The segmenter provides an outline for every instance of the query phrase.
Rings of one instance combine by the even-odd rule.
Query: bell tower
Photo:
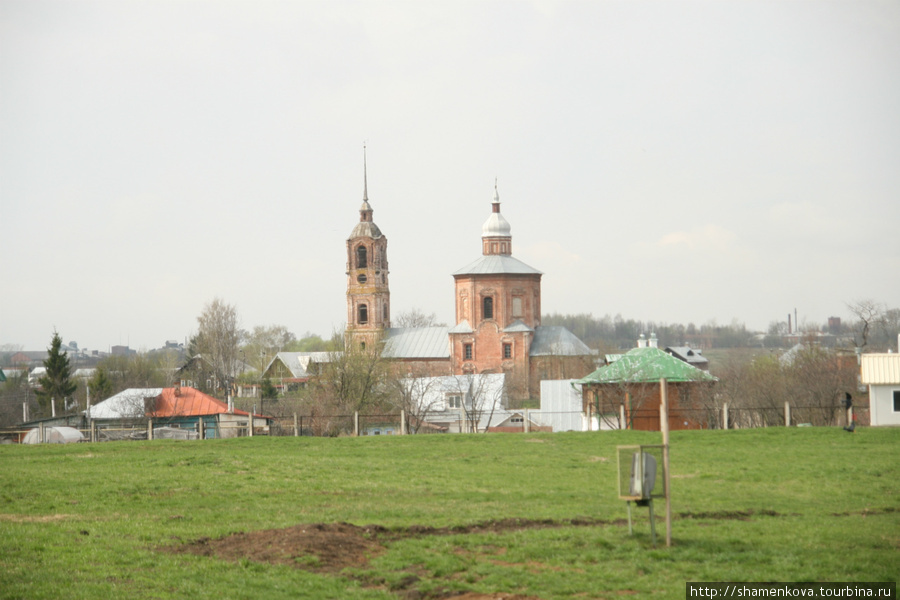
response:
[[[373,347],[381,338],[385,329],[390,327],[390,309],[389,272],[387,256],[387,240],[373,220],[373,211],[367,197],[367,165],[364,145],[364,182],[363,201],[359,211],[359,220],[346,242],[347,254],[347,322],[345,341],[347,348],[365,349]]]

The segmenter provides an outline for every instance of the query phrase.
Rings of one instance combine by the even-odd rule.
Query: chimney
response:
[[[656,335],[654,331],[650,336],[649,343],[649,347],[654,348],[658,348],[658,340]]]
[[[181,396],[181,388],[180,381],[176,381],[174,384],[174,394],[177,398]]]

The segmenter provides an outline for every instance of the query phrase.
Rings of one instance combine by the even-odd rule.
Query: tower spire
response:
[[[364,196],[363,200],[367,202],[368,201],[367,194],[367,169],[366,148],[366,144],[364,141]]]

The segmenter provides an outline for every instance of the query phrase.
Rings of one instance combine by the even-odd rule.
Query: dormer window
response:
[[[367,250],[365,246],[361,245],[357,247],[356,254],[356,268],[367,268]]]

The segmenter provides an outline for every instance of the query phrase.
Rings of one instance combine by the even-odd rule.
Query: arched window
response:
[[[489,296],[483,298],[483,319],[494,319],[493,310],[493,298]]]
[[[367,305],[365,304],[360,304],[358,307],[358,324],[365,324],[368,322]]]
[[[367,268],[367,248],[363,245],[357,246],[356,255],[356,268]]]

